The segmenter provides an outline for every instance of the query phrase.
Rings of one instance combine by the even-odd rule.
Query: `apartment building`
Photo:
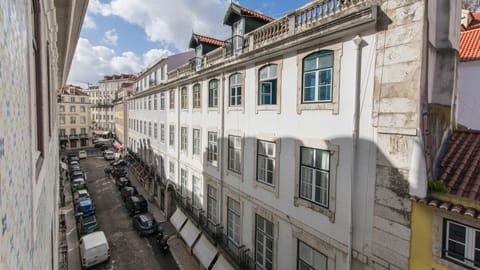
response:
[[[223,23],[231,27],[231,37],[223,42],[193,33],[190,45],[196,55],[187,63],[167,72],[167,82],[135,93],[128,101],[128,149],[157,174],[153,183],[146,183],[184,240],[205,268],[218,269],[408,269],[410,253],[411,195],[426,196],[427,182],[446,132],[450,127],[450,105],[455,88],[454,76],[458,59],[458,29],[450,28],[450,22],[460,21],[460,3],[434,2],[415,1],[399,4],[394,1],[313,1],[281,18],[274,19],[234,3],[229,4]],[[203,50],[213,44],[217,48]]]
[[[90,117],[90,103],[88,94],[83,91],[80,87],[72,85],[67,85],[60,90],[60,100],[58,106],[59,126],[58,124],[59,132],[59,141],[61,149],[73,149],[90,146],[92,142],[92,135],[90,131],[91,124]]]
[[[0,3],[0,31],[2,35],[0,49],[0,218],[0,269],[59,269],[59,264],[65,262],[61,250],[62,239],[59,234],[59,142],[57,110],[57,92],[65,85],[87,7],[88,1],[39,0],[23,1],[11,0]]]
[[[135,81],[135,75],[129,74],[122,74],[118,75],[112,75],[104,76],[104,79],[98,82],[98,91],[90,91],[91,95],[92,107],[91,119],[94,124],[95,133],[98,135],[111,137],[114,135],[115,127],[115,123],[114,116],[115,118],[113,99],[114,101],[117,90],[121,89],[123,83],[131,83]]]
[[[126,105],[125,103],[128,96],[132,95],[133,91],[134,83],[123,83],[120,88],[115,92],[115,98],[112,102],[114,107],[115,121],[115,126],[116,142],[114,142],[114,146],[119,150],[123,150],[123,145],[126,144],[128,136],[128,130],[126,129],[127,125],[127,116]]]

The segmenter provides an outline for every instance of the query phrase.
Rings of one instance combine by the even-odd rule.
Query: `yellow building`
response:
[[[430,185],[430,192],[427,198],[412,198],[412,221],[411,240],[410,269],[433,269],[437,270],[458,269],[480,269],[480,143],[480,131],[455,131],[447,141],[444,153],[439,159],[436,176],[436,181]]]
[[[88,94],[82,91],[80,87],[71,85],[61,88],[61,100],[58,105],[59,123],[59,142],[62,149],[72,149],[89,146],[91,143],[90,136],[91,138],[90,129],[91,124],[90,121],[90,106]]]

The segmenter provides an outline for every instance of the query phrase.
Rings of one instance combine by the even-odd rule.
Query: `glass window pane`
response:
[[[315,56],[310,56],[304,59],[304,71],[308,71],[317,69],[317,57]]]
[[[316,149],[316,162],[315,167],[319,169],[325,170],[329,170],[329,164],[330,154],[328,151]]]
[[[463,243],[465,242],[466,232],[466,227],[453,223],[449,223],[449,238],[460,242]]]
[[[309,166],[314,167],[314,149],[310,148],[301,148],[301,159],[302,165],[306,165]]]
[[[333,65],[333,54],[325,54],[327,55],[322,55],[318,57],[318,60],[319,64],[318,68],[332,67]]]
[[[448,241],[448,255],[455,258],[462,260],[464,259],[465,255],[465,245],[452,241]]]

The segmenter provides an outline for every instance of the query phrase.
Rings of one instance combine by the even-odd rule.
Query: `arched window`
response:
[[[229,105],[232,106],[241,106],[242,98],[242,74],[238,73],[231,75],[229,80],[230,84],[229,93]]]
[[[276,105],[277,99],[277,65],[272,64],[264,67],[259,70],[259,78],[258,105]]]
[[[332,100],[333,67],[333,51],[327,50],[314,53],[308,56],[303,59],[303,74],[302,103],[308,103],[331,102]]]
[[[193,108],[197,108],[197,109],[201,107],[201,99],[200,84],[198,83],[193,86]]]
[[[208,101],[208,105],[210,108],[214,108],[218,107],[218,80],[216,79],[214,79],[209,81],[209,93],[208,97],[209,97]]]

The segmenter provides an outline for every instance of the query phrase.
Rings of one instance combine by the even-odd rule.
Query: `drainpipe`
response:
[[[220,91],[221,95],[220,101],[221,111],[220,109],[221,117],[221,122],[220,143],[220,154],[217,163],[219,167],[220,173],[220,214],[219,224],[223,224],[223,185],[224,177],[223,162],[224,152],[225,130],[225,125],[224,127],[225,119],[225,96],[224,98],[225,90],[225,75],[223,71],[221,74],[221,93]]]
[[[350,188],[350,194],[349,198],[350,202],[349,209],[349,225],[348,248],[348,269],[351,270],[352,269],[353,237],[353,210],[354,206],[353,195],[353,191],[355,176],[357,172],[356,160],[358,139],[359,139],[360,105],[361,77],[361,45],[363,40],[358,34],[353,40],[355,47],[355,61],[354,68],[355,66],[354,89],[354,109],[352,129],[352,148],[351,165]]]

